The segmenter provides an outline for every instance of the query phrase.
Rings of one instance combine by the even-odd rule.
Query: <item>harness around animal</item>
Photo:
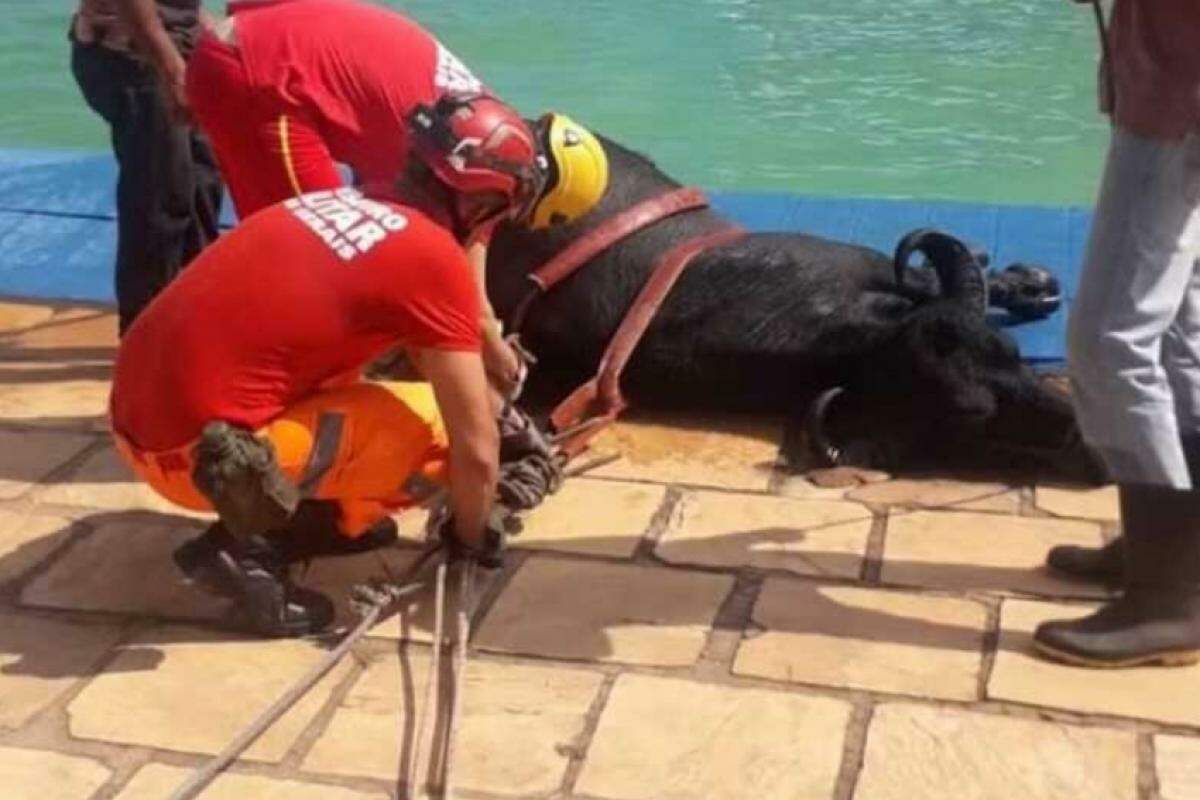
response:
[[[555,432],[554,440],[568,457],[576,456],[629,405],[621,394],[620,381],[623,370],[674,284],[696,257],[712,248],[736,241],[746,235],[744,228],[725,222],[722,228],[682,241],[658,258],[651,273],[609,343],[593,378],[577,388],[551,411],[550,420]],[[708,207],[709,202],[702,190],[686,187],[671,190],[643,201],[612,217],[574,241],[528,276],[532,286],[508,320],[508,330],[517,336],[533,302],[609,247],[635,233],[676,214]]]

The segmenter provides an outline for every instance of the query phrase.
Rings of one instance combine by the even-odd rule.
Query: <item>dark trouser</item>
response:
[[[115,271],[115,284],[121,333],[125,331],[140,311],[218,234],[218,217],[222,191],[219,173],[209,146],[196,128],[172,123],[152,69],[129,56],[97,45],[72,43],[72,71],[88,105],[109,124],[113,149],[119,168],[117,191],[118,242]]]

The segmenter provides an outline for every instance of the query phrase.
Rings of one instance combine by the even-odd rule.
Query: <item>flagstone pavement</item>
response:
[[[1031,655],[1029,636],[1040,619],[1086,612],[1103,593],[1047,574],[1039,565],[1052,542],[1099,543],[1116,532],[1114,490],[1036,484],[1035,480],[904,478],[847,489],[820,488],[774,468],[784,429],[779,420],[634,418],[608,432],[594,449],[620,452],[622,459],[573,480],[528,519],[504,567],[481,578],[455,773],[458,797],[634,800],[1200,800],[1200,668],[1095,673],[1044,663]],[[179,582],[169,561],[171,549],[205,525],[138,486],[113,454],[104,419],[115,340],[114,317],[104,309],[0,303],[0,800],[159,800],[322,657],[330,642],[256,640],[230,631],[225,606]],[[430,670],[429,600],[421,597],[410,615],[386,620],[201,796],[205,799],[356,800],[394,797],[399,767],[411,756],[412,708]],[[382,554],[314,563],[299,579],[341,600],[353,583],[412,562],[416,541]],[[411,538],[422,528],[416,513],[400,521]]]

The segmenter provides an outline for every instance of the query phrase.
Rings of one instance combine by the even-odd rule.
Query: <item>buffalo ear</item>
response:
[[[947,358],[962,347],[961,330],[948,319],[944,318],[938,318],[926,328],[926,341],[930,348],[933,355],[939,358]]]
[[[956,309],[944,304],[914,322],[909,337],[909,347],[914,348],[916,357],[935,362],[941,362],[958,353],[963,349],[968,332],[956,317]]]
[[[917,322],[908,345],[925,380],[931,380],[939,387],[950,414],[975,419],[989,418],[996,413],[998,402],[996,395],[983,379],[979,369],[982,363],[980,331],[976,322],[966,317],[960,308],[952,304],[941,304],[927,316]]]
[[[996,414],[998,406],[996,394],[988,387],[980,383],[970,382],[956,387],[952,393],[951,400],[955,413],[976,420],[989,419]]]

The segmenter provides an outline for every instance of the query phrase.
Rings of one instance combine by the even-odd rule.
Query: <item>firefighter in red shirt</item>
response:
[[[253,629],[267,635],[300,635],[321,629],[332,617],[331,603],[323,596],[292,586],[286,578],[289,553],[313,553],[313,538],[333,550],[369,546],[373,537],[395,538],[386,516],[445,486],[453,519],[444,534],[465,548],[481,548],[487,541],[498,467],[497,427],[480,353],[479,295],[462,247],[446,230],[412,207],[367,199],[358,190],[344,188],[301,195],[257,213],[203,252],[181,277],[152,302],[123,338],[117,359],[111,405],[112,426],[120,452],[133,469],[165,498],[191,509],[216,509],[220,520],[202,536],[177,551],[176,560],[193,581],[237,600]],[[357,378],[362,366],[397,344],[415,350],[428,383],[365,383]]]
[[[244,217],[263,207],[301,193],[342,186],[335,162],[349,165],[368,195],[420,202],[426,195],[452,193],[454,202],[433,204],[446,212],[438,220],[465,242],[482,292],[486,247],[492,224],[502,219],[517,220],[536,228],[577,218],[597,203],[607,185],[607,163],[602,146],[588,131],[561,114],[548,114],[532,126],[492,94],[455,55],[415,22],[389,9],[355,0],[236,0],[229,5],[230,16],[202,38],[187,68],[187,100],[194,116],[209,137],[239,213]],[[485,366],[498,389],[508,395],[521,371],[518,357],[505,342],[484,293],[482,324]]]

